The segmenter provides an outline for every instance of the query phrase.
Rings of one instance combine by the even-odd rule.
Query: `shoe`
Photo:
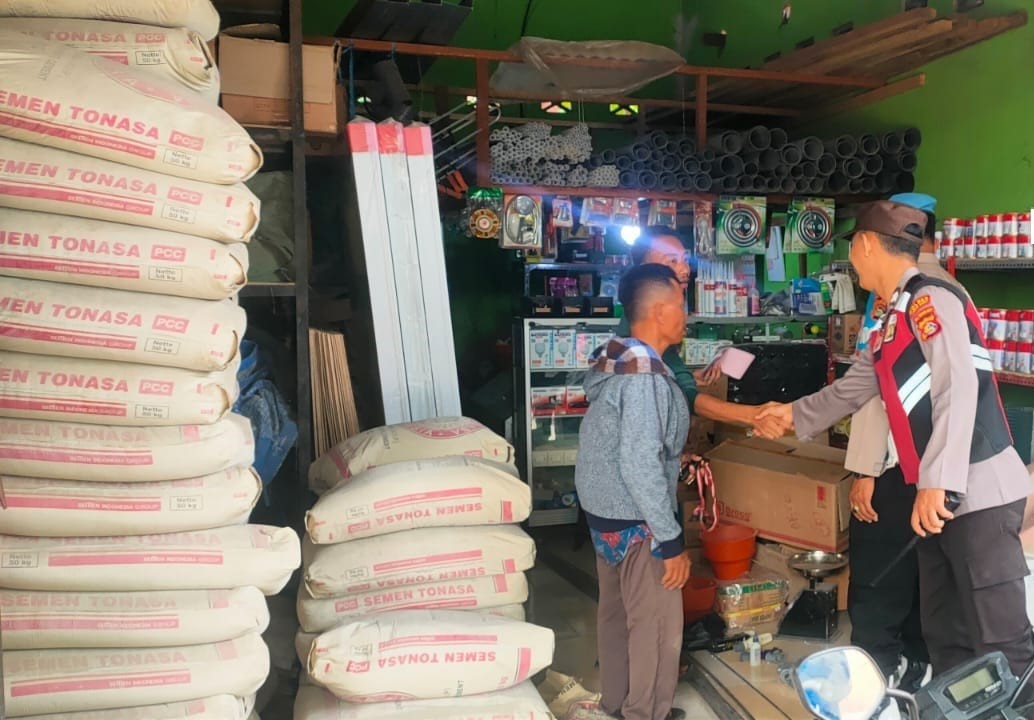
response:
[[[672,708],[668,715],[666,716],[666,720],[685,720],[686,716],[686,712],[679,708]]]
[[[897,688],[909,693],[914,694],[929,682],[932,676],[932,667],[929,663],[916,660],[908,660],[905,671],[901,675]]]
[[[899,656],[899,664],[894,670],[887,675],[887,687],[890,689],[898,689],[901,685],[902,680],[909,668],[909,661],[903,656]]]
[[[611,715],[607,713],[599,707],[598,703],[593,702],[591,703],[579,703],[568,711],[565,720],[620,720],[620,715]]]

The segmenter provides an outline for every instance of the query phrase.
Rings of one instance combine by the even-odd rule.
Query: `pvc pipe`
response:
[[[743,175],[739,177],[737,189],[743,191],[753,191],[756,176],[751,176]]]
[[[847,191],[849,184],[849,179],[843,172],[834,172],[830,177],[827,185],[831,193],[837,194],[841,194]]]
[[[714,150],[710,148],[707,148],[702,151],[701,155],[701,159],[704,161],[713,163],[716,158],[716,154]]]
[[[887,194],[892,193],[898,182],[898,173],[886,170],[878,175],[876,181],[876,189],[879,194]]]
[[[847,160],[844,165],[844,172],[849,179],[857,179],[862,177],[865,172],[864,164],[858,157],[852,157]]]
[[[638,183],[638,186],[644,189],[656,189],[658,182],[658,177],[656,173],[648,170],[645,170],[638,173],[637,179]]]
[[[699,161],[699,173],[702,174],[711,175],[713,168],[713,162],[704,160],[706,161]]]
[[[756,161],[748,161],[743,164],[743,174],[748,175],[755,176],[759,174],[760,170],[759,165]]]
[[[779,192],[781,188],[782,183],[782,179],[777,177],[769,177],[766,181],[766,188],[765,188],[767,192]]]
[[[876,179],[873,177],[864,177],[861,182],[861,189],[863,193],[871,194],[876,192],[877,186]]]
[[[807,178],[801,178],[796,180],[794,186],[794,192],[799,194],[806,193],[810,192],[810,189],[812,180]]]
[[[746,147],[756,151],[768,149],[771,145],[772,141],[772,135],[768,128],[758,125],[749,129],[746,134]]]
[[[861,193],[862,183],[861,178],[849,180],[848,187],[848,191],[852,194],[857,194]]]
[[[760,153],[758,160],[759,168],[763,171],[772,172],[779,164],[781,160],[781,156],[779,152],[773,149],[769,148]]]
[[[649,145],[639,142],[632,145],[632,154],[635,159],[643,161],[649,160],[652,154],[652,149]]]
[[[838,157],[847,159],[856,155],[858,151],[858,144],[854,137],[847,135],[842,135],[835,140],[835,151]]]
[[[613,164],[616,159],[616,152],[612,149],[604,149],[600,155],[600,157],[605,164]]]
[[[713,186],[713,181],[708,175],[700,174],[694,177],[694,190],[698,192],[707,192],[711,190]]]
[[[816,163],[811,161],[804,161],[801,165],[803,177],[810,180],[818,177],[818,168]]]
[[[662,168],[667,171],[675,171],[681,167],[680,159],[674,154],[667,154],[661,162]]]
[[[725,153],[738,153],[742,151],[743,147],[743,139],[739,133],[731,131],[727,131],[720,135],[720,146]]]
[[[917,128],[909,128],[904,131],[903,136],[903,145],[905,150],[912,152],[917,151],[921,144],[922,138],[921,131]]]
[[[735,192],[738,188],[738,182],[737,178],[727,176],[720,179],[721,192]]]
[[[790,172],[790,177],[796,180],[802,178],[804,175],[804,168],[802,164],[798,164],[791,167]]]
[[[899,166],[902,171],[907,173],[911,173],[915,171],[917,167],[917,156],[913,153],[905,153],[899,157]]]
[[[878,155],[872,155],[864,159],[865,174],[872,176],[876,176],[883,170],[884,164],[882,156]]]
[[[779,150],[788,142],[788,134],[783,128],[770,128],[770,146],[772,149]]]
[[[812,136],[799,141],[805,158],[812,161],[817,161],[824,151],[824,146],[821,140]]]
[[[915,188],[914,176],[909,173],[901,173],[898,177],[897,184],[895,188],[895,192],[913,192]]]
[[[626,155],[621,155],[616,158],[614,163],[620,171],[628,171],[632,169],[633,165],[633,159]]]
[[[780,163],[781,164],[777,165],[773,172],[776,177],[780,178],[789,177],[791,168],[789,165]]]
[[[675,172],[665,172],[659,175],[658,184],[661,190],[668,192],[674,191],[679,185]]]
[[[696,151],[696,144],[694,139],[690,137],[684,137],[679,139],[679,149],[682,155],[693,155]]]
[[[809,185],[808,192],[815,194],[823,192],[825,181],[821,178],[815,178],[809,181]]]
[[[781,156],[783,161],[786,165],[793,166],[801,162],[803,158],[803,153],[801,148],[794,144],[786,144],[781,150]]]
[[[883,134],[881,141],[881,149],[886,154],[897,155],[903,148],[903,133],[895,131]]]
[[[722,174],[729,176],[736,176],[741,175],[744,171],[744,162],[739,156],[732,154],[726,154],[721,157],[718,162],[718,167]]]
[[[692,157],[685,157],[682,161],[681,166],[684,171],[689,174],[695,174],[700,172],[700,164],[696,158]]]
[[[670,154],[662,150],[652,150],[650,157],[650,162],[658,166],[662,164],[665,158],[669,156]]]
[[[823,153],[816,162],[817,169],[820,176],[827,177],[833,173],[836,169],[837,162],[835,156],[831,153]]]
[[[880,140],[874,134],[864,134],[859,137],[858,144],[860,153],[867,156],[874,155],[880,152],[881,146]]]
[[[794,192],[795,186],[795,182],[791,177],[786,177],[781,180],[780,189],[781,192],[789,194]]]
[[[669,145],[669,138],[665,132],[659,130],[651,133],[648,137],[651,145],[656,149],[666,149]]]
[[[638,176],[636,173],[630,170],[624,170],[619,175],[619,181],[621,186],[627,188],[633,188],[637,186]]]
[[[649,169],[649,164],[647,161],[637,160],[633,162],[631,169],[637,173],[645,171]]]

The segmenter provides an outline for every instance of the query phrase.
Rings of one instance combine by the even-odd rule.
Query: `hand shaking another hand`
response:
[[[777,439],[783,436],[789,431],[793,431],[793,416],[792,405],[780,403],[770,402],[757,408],[759,412],[755,416],[752,422],[754,434],[766,439]]]

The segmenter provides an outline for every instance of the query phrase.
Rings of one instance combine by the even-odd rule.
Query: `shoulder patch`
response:
[[[915,298],[909,308],[909,315],[919,341],[927,341],[941,332],[942,324],[928,294]]]

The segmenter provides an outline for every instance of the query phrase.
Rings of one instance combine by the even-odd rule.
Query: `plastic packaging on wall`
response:
[[[231,590],[162,591],[127,593],[55,593],[0,590],[0,607],[5,651],[32,649],[110,648],[135,648],[191,645],[222,642],[248,634],[264,632],[269,623],[269,612],[264,596],[257,588],[248,587]]]
[[[505,690],[523,682],[553,662],[554,636],[551,629],[490,616],[456,611],[409,610],[393,612],[345,624],[319,636],[312,645],[307,666],[310,678],[348,702],[371,703],[443,698]]]
[[[249,268],[249,247],[240,243],[226,244],[182,233],[41,212],[0,209],[0,275],[105,288],[209,300],[229,298],[244,286]]]
[[[8,475],[103,482],[153,482],[198,477],[241,465],[251,466],[254,454],[254,442],[249,421],[233,414],[211,425],[175,426],[150,428],[109,426],[0,418],[0,475]]]
[[[224,418],[237,397],[236,360],[223,371],[204,372],[109,361],[79,359],[73,363],[62,357],[0,351],[0,416],[7,417],[116,425],[155,426],[210,424]]]
[[[112,360],[201,371],[221,370],[237,359],[240,339],[246,329],[246,312],[232,300],[207,301],[77,286],[16,278],[0,278],[0,350],[90,359]]]
[[[226,243],[247,242],[259,223],[260,201],[244,184],[219,185],[171,176],[55,148],[35,145],[0,136],[0,206],[110,221],[195,235]]]
[[[197,478],[149,483],[88,482],[7,476],[0,477],[0,491],[4,499],[0,513],[0,533],[36,537],[76,537],[96,535],[109,536],[184,532],[245,524],[261,493],[261,482],[251,468],[243,465]]]
[[[162,78],[175,81],[195,92],[219,95],[219,72],[208,45],[198,32],[182,27],[169,28],[109,21],[61,17],[63,18],[8,18],[2,21],[2,29],[15,31],[73,47],[89,54],[99,56]]]
[[[217,694],[245,696],[255,693],[266,679],[270,668],[268,651],[259,634],[248,634],[238,639],[215,644],[126,650],[122,649],[15,651],[4,653],[4,683],[7,717],[15,718],[46,713],[94,710],[168,702],[181,702]]]
[[[532,682],[525,682],[509,689],[482,695],[444,699],[368,704],[347,703],[336,698],[330,692],[314,686],[302,686],[297,693],[294,711],[294,720],[456,720],[460,717],[464,720],[552,720],[547,707]]]
[[[292,529],[258,525],[249,525],[194,532],[146,536],[70,538],[28,538],[6,535],[0,536],[0,550],[7,564],[0,568],[0,587],[19,590],[90,592],[114,592],[160,590],[228,589],[255,586],[268,596],[279,593],[299,564],[299,540]]]
[[[97,19],[138,23],[169,27],[186,27],[198,32],[207,40],[214,39],[219,30],[220,17],[210,0],[150,0],[146,2],[119,0],[0,0],[0,16],[53,17]]]
[[[262,165],[263,154],[247,132],[223,110],[177,82],[62,44],[0,28],[0,135],[108,160],[172,176],[211,183],[234,184],[253,176]]]

